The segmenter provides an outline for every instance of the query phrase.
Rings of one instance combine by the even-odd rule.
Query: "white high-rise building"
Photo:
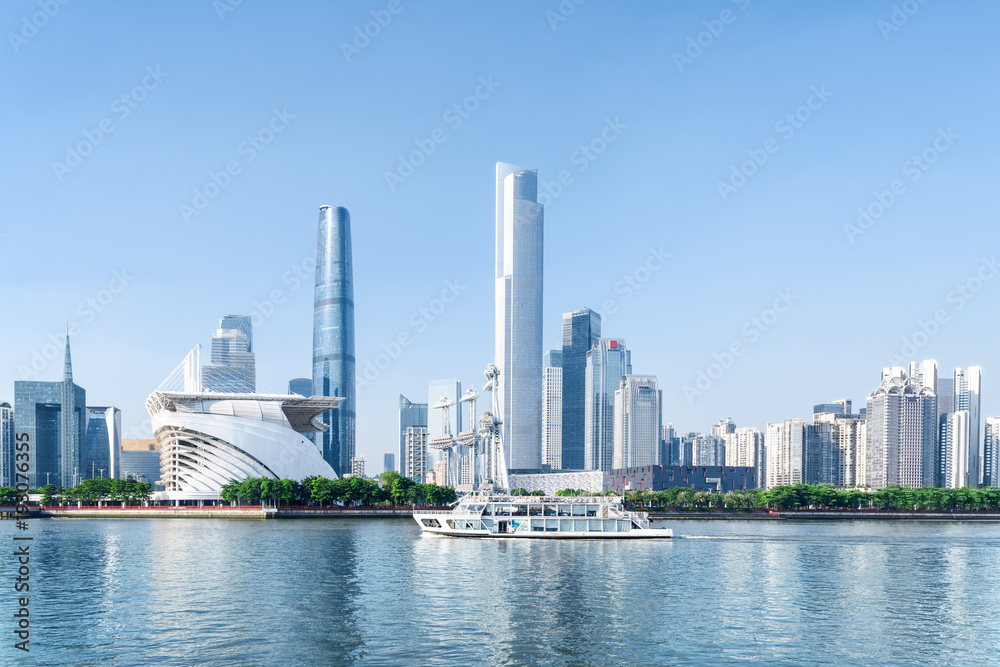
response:
[[[969,410],[958,410],[946,414],[940,423],[939,445],[940,485],[949,488],[961,488],[969,486],[970,440],[970,423]]]
[[[422,483],[427,475],[428,428],[424,427],[408,427],[404,430],[405,448],[405,461],[404,476]]]
[[[765,488],[766,478],[764,435],[760,430],[750,427],[737,427],[734,431],[723,436],[725,449],[725,466],[738,466],[755,467],[758,487]]]
[[[542,411],[542,465],[548,465],[553,469],[562,469],[562,432],[563,368],[551,365],[556,362],[554,351],[548,356],[549,360],[543,370]]]
[[[660,440],[662,416],[661,409],[661,393],[655,376],[626,375],[621,378],[620,385],[614,396],[614,445],[612,469],[619,469],[660,464]]]
[[[611,470],[613,466],[614,438],[614,393],[619,389],[622,376],[631,374],[630,354],[622,339],[600,338],[587,354],[585,378],[585,413],[584,466],[586,470]]]
[[[1000,417],[989,417],[985,419],[984,440],[984,485],[995,488],[1000,486]]]
[[[931,388],[924,386],[922,382],[909,377],[901,367],[898,372],[884,373],[881,385],[868,397],[866,413],[867,426],[866,457],[866,484],[874,490],[896,485],[912,487],[933,486],[938,477],[935,465],[937,437],[936,421],[937,415],[936,395]]]
[[[364,457],[355,457],[351,459],[351,467],[352,471],[351,474],[355,477],[364,478],[366,475],[366,461]]]
[[[954,373],[954,411],[968,411],[968,426],[967,479],[966,486],[975,487],[984,482],[982,473],[984,455],[982,438],[980,436],[980,422],[982,369],[976,365],[965,368],[957,368]]]
[[[496,181],[495,363],[500,372],[497,390],[508,468],[539,469],[541,462],[543,251],[543,206],[537,202],[537,171],[497,162]]]
[[[765,435],[765,453],[767,469],[766,483],[767,487],[794,485],[803,481],[803,459],[806,422],[800,419],[790,419],[780,423],[768,423]]]
[[[15,445],[14,408],[7,402],[2,402],[0,406],[0,486],[16,486],[14,473],[15,453]]]

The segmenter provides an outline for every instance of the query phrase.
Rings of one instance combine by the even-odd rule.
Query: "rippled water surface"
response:
[[[679,539],[639,541],[477,540],[422,535],[411,520],[309,520],[259,521],[175,520],[32,520],[31,654],[12,649],[13,558],[1,559],[3,627],[0,664],[91,665],[501,665],[728,664],[742,660],[770,664],[996,664],[1000,655],[1000,525],[976,523],[680,521],[670,524]],[[5,521],[3,537],[9,546],[12,522]]]

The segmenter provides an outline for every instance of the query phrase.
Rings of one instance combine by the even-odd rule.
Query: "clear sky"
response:
[[[88,403],[122,407],[127,437],[150,437],[143,400],[197,343],[207,346],[220,316],[254,313],[259,389],[284,392],[288,379],[311,373],[312,265],[320,204],[346,206],[352,217],[359,378],[378,363],[358,392],[358,450],[378,473],[383,452],[396,451],[397,396],[426,401],[428,379],[454,377],[482,388],[484,367],[492,360],[495,162],[538,168],[545,209],[544,347],[561,345],[561,313],[587,306],[602,311],[604,334],[626,339],[636,373],[657,375],[664,393],[664,419],[684,431],[701,430],[729,415],[741,426],[810,415],[812,404],[848,397],[861,405],[892,358],[937,358],[944,372],[973,363],[984,367],[984,415],[1000,414],[997,306],[1000,300],[997,217],[998,4],[986,1],[866,2],[503,2],[214,2],[99,3],[15,0],[2,7],[2,144],[0,400],[12,400],[14,379],[61,379],[61,331],[72,322],[75,380],[87,389]],[[859,206],[873,213],[858,224]]]

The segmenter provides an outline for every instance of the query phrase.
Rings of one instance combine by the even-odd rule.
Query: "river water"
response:
[[[1000,523],[685,521],[666,522],[679,539],[636,541],[479,540],[422,535],[412,520],[31,520],[31,653],[13,649],[14,558],[1,559],[3,628],[0,665],[509,665],[728,664],[744,660],[770,664],[947,665],[996,663],[1000,654]],[[10,544],[11,522],[3,538]]]

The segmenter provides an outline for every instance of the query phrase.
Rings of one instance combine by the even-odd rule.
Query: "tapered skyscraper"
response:
[[[327,431],[316,434],[316,442],[324,458],[339,476],[351,472],[351,460],[355,454],[356,382],[353,270],[349,211],[342,207],[327,206],[320,206],[319,228],[316,259],[316,273],[314,311],[313,364],[313,395],[341,397],[347,398],[337,409],[324,413],[321,420],[331,426]]]
[[[543,206],[537,202],[537,171],[497,162],[496,180],[495,363],[500,372],[498,394],[508,469],[538,469],[541,463],[543,231]]]

